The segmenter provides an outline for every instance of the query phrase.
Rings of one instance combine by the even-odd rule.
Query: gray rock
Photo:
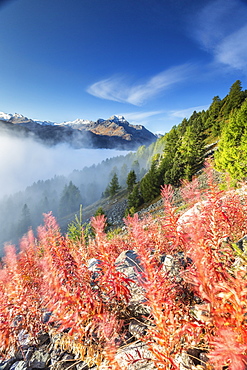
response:
[[[29,334],[24,331],[25,330],[20,330],[20,332],[18,334],[18,340],[19,344],[21,347],[25,347],[30,345],[30,338]]]
[[[146,325],[140,321],[136,320],[137,319],[132,319],[129,324],[129,331],[132,336],[138,339],[142,338],[145,334],[146,329]]]
[[[130,279],[136,280],[140,280],[141,278],[141,274],[143,270],[139,259],[137,254],[132,250],[128,250],[121,253],[116,260],[115,263],[117,270],[122,272],[126,274]]]
[[[53,348],[53,349],[50,354],[51,364],[52,365],[53,365],[61,359],[63,354],[61,349],[59,348]]]
[[[53,370],[64,370],[68,368],[69,368],[72,370],[77,370],[76,364],[74,363],[79,362],[75,360],[73,355],[68,353],[64,353],[60,359],[59,361],[55,362],[53,366],[52,365]]]
[[[241,238],[241,239],[236,242],[236,243],[238,247],[238,248],[242,250],[242,252],[246,254],[247,252],[247,235],[245,235],[245,236]]]
[[[46,312],[44,312],[42,318],[42,322],[44,323],[48,323],[51,317],[52,313],[53,312],[48,311]]]
[[[28,367],[25,361],[18,361],[14,363],[10,368],[10,370],[24,370],[28,369]]]
[[[145,298],[144,291],[140,284],[142,277],[142,272],[143,270],[139,259],[137,254],[133,250],[129,250],[121,253],[116,260],[115,264],[117,270],[123,273],[127,277],[133,281],[129,284],[128,288],[129,288],[131,294],[130,305],[135,306],[145,302]]]
[[[157,368],[154,363],[154,355],[148,350],[148,346],[144,342],[138,341],[125,346],[119,350],[116,356],[116,359],[120,367],[120,368],[128,370],[153,370]]]
[[[76,363],[75,368],[76,366],[76,370],[88,370],[89,368],[86,362],[82,361],[78,362],[80,363]]]
[[[24,359],[26,363],[28,363],[32,356],[34,352],[34,348],[33,347],[29,347],[26,349],[22,350],[23,356],[23,361]]]
[[[48,352],[46,347],[42,348],[40,348],[34,351],[29,361],[28,366],[33,368],[42,369],[46,368],[48,363],[50,360],[50,356]]]
[[[207,367],[207,362],[208,364],[209,359],[206,354],[205,352],[201,352],[199,356],[200,360],[201,366],[205,368]]]
[[[10,359],[1,363],[0,364],[0,370],[9,370],[11,367],[16,361],[15,359]]]
[[[40,333],[37,338],[38,345],[41,346],[45,344],[46,343],[50,342],[50,337],[48,333]]]
[[[103,270],[100,268],[100,264],[103,263],[98,259],[94,258],[90,258],[92,259],[89,259],[87,263],[88,265],[88,270],[94,272],[92,273]]]
[[[194,367],[194,363],[190,357],[189,354],[184,351],[180,354],[177,354],[175,358],[175,362],[179,367],[180,370],[188,370],[193,368]]]

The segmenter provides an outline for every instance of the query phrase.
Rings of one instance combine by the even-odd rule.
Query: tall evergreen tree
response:
[[[77,211],[79,207],[82,202],[82,200],[79,188],[77,187],[70,180],[69,185],[65,185],[64,190],[63,190],[59,205],[59,213],[60,217],[70,214],[73,212]]]
[[[221,122],[219,116],[222,105],[222,102],[219,96],[215,96],[208,110],[208,117],[205,123],[205,127],[212,135],[216,137],[220,135],[221,129]]]
[[[204,141],[203,126],[201,120],[199,115],[191,126],[188,126],[184,136],[183,137],[182,143],[179,149],[180,155],[180,160],[183,167],[183,175],[182,177],[187,179],[187,180],[191,181],[192,177],[195,173],[201,167],[203,163],[204,147]]]
[[[180,132],[180,128],[175,126],[170,130],[171,131],[165,135],[166,139],[164,147],[163,156],[160,166],[159,171],[160,171],[160,175],[163,179],[164,183],[167,184],[178,185],[180,180],[183,175],[183,170],[179,150],[181,144],[182,136]],[[182,129],[182,133],[185,131]],[[187,126],[185,120],[184,122]]]
[[[242,91],[242,85],[240,80],[237,80],[231,87],[229,93],[225,98],[224,100],[224,104],[222,107],[221,113],[223,114],[223,117],[228,118],[228,117],[230,113],[233,109],[240,108],[241,104],[242,104],[246,97],[246,92]]]
[[[140,165],[138,160],[136,160],[132,163],[131,170],[133,170],[134,171],[138,180],[139,180],[140,174]],[[145,146],[141,146],[140,148],[143,148],[141,149],[145,150]],[[140,149],[139,153],[142,151]]]
[[[232,177],[239,180],[247,177],[247,99],[242,105],[240,110],[232,112],[228,124],[223,131],[219,144],[218,150],[215,155],[216,169],[229,172]]]
[[[134,186],[132,192],[129,194],[128,199],[128,209],[130,209],[132,208],[135,212],[137,208],[143,203],[143,199],[140,192],[139,185],[137,184],[135,185]]]
[[[116,173],[115,172],[105,192],[106,197],[107,196],[111,196],[111,197],[115,195],[120,189],[121,188],[119,184],[118,177]]]
[[[17,233],[21,236],[28,231],[28,230],[31,226],[31,217],[29,208],[26,203],[23,207],[22,210],[21,215],[18,226],[18,230]]]
[[[134,170],[133,170],[131,171],[130,171],[127,177],[127,182],[126,180],[127,185],[127,189],[130,193],[132,191],[134,186],[136,183],[136,175]]]
[[[142,179],[140,183],[140,189],[141,195],[144,200],[144,202],[147,202],[152,200],[160,194],[160,179],[159,172],[157,166],[157,164],[154,160],[149,171]]]

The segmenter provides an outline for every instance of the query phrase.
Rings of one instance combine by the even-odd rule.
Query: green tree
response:
[[[76,211],[82,202],[82,198],[78,187],[77,187],[70,181],[69,185],[65,185],[64,189],[63,190],[59,205],[59,213],[60,217],[68,215]]]
[[[216,167],[219,171],[225,171],[229,173],[235,179],[239,180],[247,177],[247,100],[245,100],[240,109],[231,113],[228,125],[224,128],[219,144],[218,150],[215,155],[215,159]]]
[[[143,199],[140,192],[139,186],[137,183],[133,188],[132,192],[129,194],[128,199],[128,209],[130,209],[132,208],[135,212],[137,208],[143,203]]]
[[[240,107],[246,97],[246,92],[242,91],[242,85],[240,80],[237,80],[231,87],[228,95],[225,97],[221,112],[225,118],[227,118],[232,110]]]
[[[211,134],[215,137],[219,136],[221,131],[221,120],[219,116],[222,105],[222,102],[218,95],[213,98],[213,99],[211,104],[208,110],[208,117],[205,123],[205,127],[209,132]]]
[[[67,232],[69,239],[70,239],[76,242],[81,242],[83,239],[83,222],[82,209],[82,205],[80,205],[79,216],[76,213],[75,218],[75,220],[73,221],[68,225]]]
[[[31,222],[31,217],[29,208],[26,203],[25,205],[24,203],[23,209],[22,207],[21,216],[18,225],[18,234],[21,235],[22,235],[27,232],[29,228],[30,228],[32,223]]]
[[[133,161],[131,168],[131,171],[132,169],[135,173],[138,180],[139,179],[140,173],[140,165],[138,160],[134,160],[136,161]],[[139,156],[140,154],[140,153],[146,149],[145,146],[142,146],[138,148]]]
[[[102,207],[100,206],[96,211],[94,215],[94,217],[101,215],[105,215],[105,213]]]
[[[120,189],[121,188],[119,184],[118,177],[116,173],[115,172],[105,192],[106,197],[107,196],[109,196],[113,197]]]
[[[140,183],[140,189],[141,195],[144,200],[144,202],[147,202],[152,200],[157,197],[160,193],[160,177],[156,162],[154,160],[153,162],[150,169],[147,174],[143,177]]]
[[[179,185],[180,180],[183,176],[183,169],[181,161],[179,149],[181,145],[182,138],[182,134],[186,128],[184,126],[180,133],[180,127],[174,126],[165,136],[166,141],[165,141],[163,153],[159,169],[161,178],[163,178],[164,183],[167,184],[175,185],[175,186]],[[183,121],[186,127],[188,123],[185,121]]]
[[[183,167],[183,177],[190,181],[192,180],[192,177],[198,169],[202,166],[204,159],[204,136],[200,118],[198,118],[193,125],[187,127],[187,129],[183,137],[181,145],[179,149],[180,157],[180,161]]]
[[[68,225],[67,232],[69,239],[77,243],[89,242],[89,238],[93,236],[92,228],[90,223],[83,223],[82,205],[80,205],[79,214],[78,216],[76,213],[75,217],[74,221],[73,221]]]
[[[131,171],[130,171],[127,177],[127,182],[126,180],[127,185],[127,189],[130,193],[132,191],[134,186],[136,183],[136,175],[134,170],[133,170]]]

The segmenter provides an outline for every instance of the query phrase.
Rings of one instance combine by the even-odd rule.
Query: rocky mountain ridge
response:
[[[87,120],[77,119],[73,121],[64,122],[60,124],[48,121],[39,121],[27,118],[17,113],[13,115],[0,112],[0,128],[12,133],[16,132],[20,133],[20,127],[26,128],[25,135],[34,135],[34,137],[48,145],[55,145],[63,142],[67,142],[75,148],[103,148],[129,150],[135,150],[141,145],[148,145],[158,139],[154,134],[141,125],[132,125],[122,116],[113,116],[106,120],[99,118],[96,122]]]

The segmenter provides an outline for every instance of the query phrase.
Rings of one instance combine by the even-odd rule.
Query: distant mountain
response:
[[[132,125],[122,116],[112,116],[106,120],[98,118],[97,122],[80,119],[61,123],[33,120],[16,113],[13,115],[0,112],[0,122],[1,120],[0,130],[5,129],[12,134],[15,132],[20,134],[20,127],[25,128],[25,135],[31,135],[48,145],[57,145],[55,144],[66,142],[76,148],[104,148],[130,150],[135,150],[141,145],[148,145],[157,140],[157,137],[141,125]]]

